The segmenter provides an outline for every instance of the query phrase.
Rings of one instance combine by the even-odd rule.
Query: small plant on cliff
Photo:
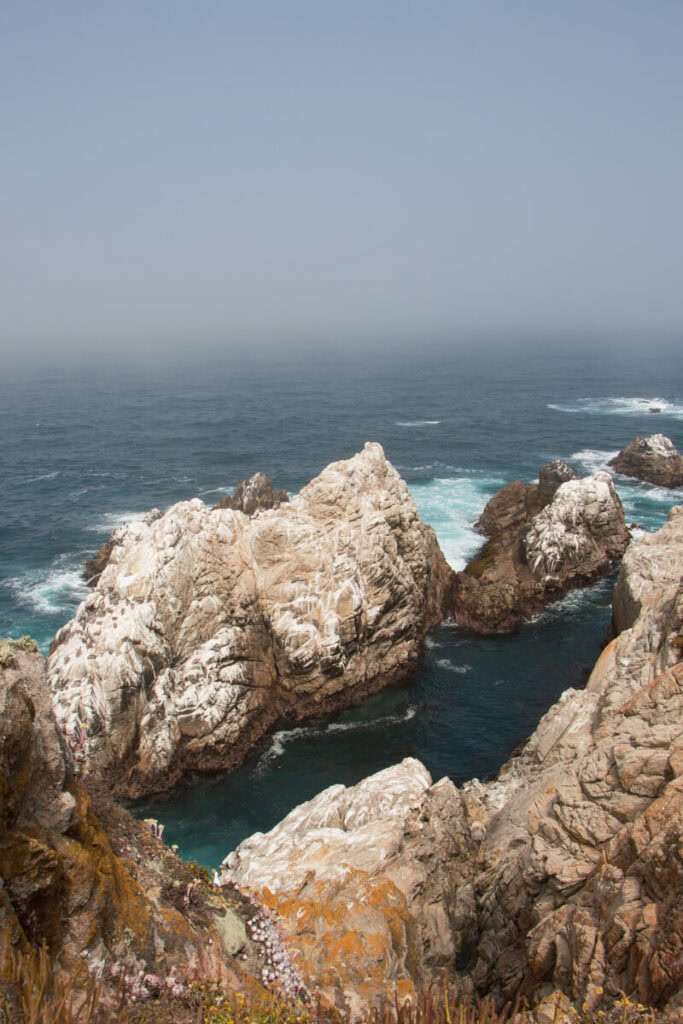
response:
[[[36,641],[27,634],[17,639],[7,638],[0,639],[0,668],[5,668],[10,666],[13,662],[15,653],[20,650],[29,653],[33,653],[38,651],[38,647]]]

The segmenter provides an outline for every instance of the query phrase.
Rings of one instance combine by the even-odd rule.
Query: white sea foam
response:
[[[65,556],[59,556],[47,570],[31,570],[24,574],[7,579],[3,584],[11,589],[17,601],[38,614],[72,613],[88,593],[88,588],[83,578],[81,566],[68,565]]]
[[[468,475],[470,476],[441,477],[428,481],[410,483],[410,490],[422,519],[435,529],[439,544],[449,564],[456,570],[462,570],[484,542],[484,538],[474,530],[473,526],[490,497],[497,491],[504,481],[497,477]]]
[[[578,463],[581,470],[589,474],[592,474],[599,471],[614,472],[608,464],[610,460],[614,458],[619,454],[618,450],[611,451],[594,449],[585,449],[573,453],[569,458],[570,463]]]
[[[424,641],[424,646],[428,649],[437,649],[443,646],[430,637],[426,637]]]
[[[601,598],[606,607],[611,601],[611,584],[608,579],[602,578],[590,586],[577,588],[570,591],[561,598],[547,606],[543,611],[533,617],[531,621],[536,622],[546,619],[563,619],[587,608],[593,607]]]
[[[471,670],[472,666],[466,663],[460,664],[456,664],[447,658],[442,658],[437,660],[437,665],[442,668],[461,674],[465,674]]]
[[[110,534],[120,527],[134,521],[139,521],[145,518],[148,512],[132,512],[131,511],[118,513],[104,513],[101,521],[86,527],[89,531],[93,532]]]
[[[395,426],[406,427],[416,427],[438,425],[442,422],[439,420],[416,420],[412,421],[395,421]]]
[[[51,472],[37,475],[37,476],[29,478],[21,482],[23,486],[33,483],[42,481],[46,481],[54,479],[59,475],[59,471],[53,471]]]
[[[302,737],[312,737],[341,732],[373,730],[391,725],[403,723],[415,717],[418,709],[411,705],[404,714],[398,715],[389,715],[368,721],[355,721],[336,723],[330,723],[326,725],[297,727],[291,729],[277,731],[272,735],[270,745],[261,757],[257,766],[257,771],[262,771],[268,768],[271,762],[283,755],[287,744]]]
[[[679,419],[683,419],[683,405],[677,402],[673,402],[657,397],[648,398],[639,396],[635,397],[615,397],[581,398],[570,404],[549,403],[547,407],[552,410],[568,413],[577,413],[606,415],[651,416],[654,410],[658,416]]]

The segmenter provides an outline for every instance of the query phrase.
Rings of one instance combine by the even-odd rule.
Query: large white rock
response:
[[[380,445],[370,443],[354,458],[330,465],[289,504],[248,517],[237,510],[209,509],[198,499],[177,504],[162,515],[157,512],[121,531],[97,586],[54,640],[47,665],[58,720],[68,729],[83,721],[87,730],[86,770],[131,795],[172,785],[185,768],[214,770],[235,765],[258,737],[285,712],[298,717],[335,709],[399,678],[415,661],[424,632],[441,620],[451,574],[431,529],[421,522],[407,486],[387,460]]]
[[[545,579],[568,574],[577,566],[586,577],[595,572],[595,566],[604,563],[622,552],[628,537],[621,503],[608,472],[599,472],[587,477],[568,481],[560,485],[551,502],[534,517],[524,539],[524,547],[527,563],[534,575]]]

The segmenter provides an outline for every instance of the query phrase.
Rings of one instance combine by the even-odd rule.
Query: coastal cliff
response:
[[[377,444],[368,444],[354,458],[330,465],[289,503],[248,516],[239,510],[209,509],[199,500],[179,503],[163,514],[156,512],[120,531],[96,587],[54,639],[48,661],[48,677],[57,717],[64,731],[83,736],[83,769],[92,780],[103,779],[120,794],[132,796],[171,787],[185,771],[230,768],[283,715],[300,718],[336,710],[406,675],[415,664],[424,634],[443,619],[452,575],[431,528],[422,523],[407,487]]]
[[[523,995],[532,1006],[559,989],[574,1003],[595,1010],[625,993],[653,1006],[677,1006],[683,993],[683,878],[680,845],[683,817],[683,507],[673,508],[665,527],[628,547],[614,592],[615,619],[621,632],[600,655],[584,691],[569,689],[547,713],[524,748],[490,784],[473,780],[457,790],[447,778],[435,785],[419,761],[407,760],[349,789],[335,786],[298,808],[268,834],[252,836],[224,859],[222,878],[250,884],[283,915],[311,985],[320,986],[339,1007],[349,1000],[365,1007],[393,990],[405,992],[428,985],[447,967],[463,990],[493,995],[500,1003]]]
[[[86,983],[100,992],[97,1020],[121,1019],[114,1012],[114,1003],[169,999],[182,1006],[190,999],[192,983],[220,985],[227,991],[262,991],[259,977],[248,973],[258,960],[240,914],[165,845],[155,821],[143,824],[102,796],[89,794],[77,777],[72,753],[55,720],[45,677],[45,662],[32,641],[27,638],[0,643],[0,1010],[12,1020],[72,1020],[71,1016],[32,1017],[17,1004],[24,980],[16,972],[16,962],[31,963],[31,951],[44,947],[50,963],[50,985],[75,986],[77,1006],[85,997]],[[40,1002],[40,992],[26,991],[29,1006]]]

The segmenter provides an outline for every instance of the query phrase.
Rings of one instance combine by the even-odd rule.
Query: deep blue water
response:
[[[258,469],[293,493],[332,460],[351,456],[368,440],[378,440],[408,483],[424,519],[433,525],[449,561],[459,569],[482,542],[471,527],[494,490],[513,479],[533,480],[543,463],[561,456],[582,473],[594,471],[638,433],[664,432],[681,449],[683,442],[683,377],[680,358],[668,351],[659,357],[647,343],[641,351],[599,350],[568,344],[565,350],[534,348],[430,350],[362,358],[337,356],[188,362],[159,371],[139,367],[9,371],[0,379],[0,636],[32,633],[45,651],[56,629],[70,617],[86,591],[79,574],[83,563],[118,524],[149,509],[199,495],[210,504]],[[184,854],[214,865],[241,839],[255,830],[267,830],[296,804],[334,782],[351,783],[409,754],[421,758],[435,777],[490,777],[567,685],[581,685],[599,650],[609,619],[609,580],[569,597],[514,634],[484,639],[445,624],[431,636],[415,678],[329,720],[294,729],[283,723],[238,770],[227,776],[191,779],[172,794],[137,805],[136,812],[160,818]],[[629,520],[655,530],[683,493],[615,478]]]

